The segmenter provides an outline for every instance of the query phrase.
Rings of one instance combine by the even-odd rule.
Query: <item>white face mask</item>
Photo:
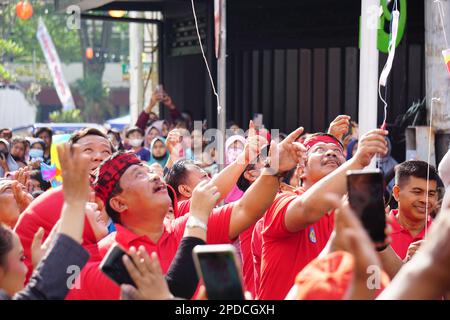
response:
[[[34,159],[38,159],[40,158],[42,159],[44,155],[44,151],[40,149],[30,149],[29,154],[30,158]]]
[[[129,143],[132,147],[138,147],[142,145],[143,139],[131,139],[130,138]]]

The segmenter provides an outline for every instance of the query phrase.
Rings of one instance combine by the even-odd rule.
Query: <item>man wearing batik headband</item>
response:
[[[353,158],[346,162],[343,153],[342,143],[332,135],[321,133],[311,135],[306,138],[303,143],[307,149],[307,157],[304,170],[301,177],[303,186],[306,191],[300,195],[281,194],[275,200],[264,216],[262,239],[261,268],[259,294],[259,299],[284,299],[295,280],[295,276],[311,261],[316,258],[325,246],[333,230],[333,209],[324,200],[324,196],[330,192],[342,196],[347,192],[346,183],[346,174],[347,170],[361,169],[367,166],[375,154],[385,154],[388,150],[384,139],[388,131],[380,130],[372,130],[361,137],[357,152]]]
[[[105,160],[97,170],[94,185],[96,196],[104,202],[108,214],[116,224],[116,232],[109,235],[98,243],[100,256],[104,256],[110,247],[116,243],[127,249],[143,246],[148,253],[157,252],[163,272],[167,272],[179,245],[185,228],[201,228],[207,231],[207,243],[230,243],[242,232],[257,221],[271,204],[279,188],[278,175],[293,168],[303,156],[304,147],[296,145],[294,141],[303,132],[300,127],[278,145],[272,141],[270,162],[274,164],[278,153],[278,168],[265,168],[262,174],[254,183],[239,201],[208,211],[206,216],[200,213],[199,202],[192,202],[189,214],[170,221],[165,218],[171,202],[166,185],[157,174],[152,173],[147,166],[142,164],[134,153],[117,153]],[[120,288],[99,270],[100,261],[91,261],[82,271],[80,277],[80,289],[71,290],[67,299],[119,299]]]

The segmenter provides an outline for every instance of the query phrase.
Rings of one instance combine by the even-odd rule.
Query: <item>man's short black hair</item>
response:
[[[53,131],[48,127],[42,127],[38,129],[37,130],[35,133],[35,137],[38,138],[40,134],[44,133],[42,132],[47,132],[51,138],[53,134]]]
[[[80,139],[90,135],[99,136],[104,138],[108,141],[111,148],[111,152],[115,152],[115,148],[113,146],[105,133],[96,128],[84,128],[74,132],[71,136],[68,142],[72,145],[78,142]]]
[[[429,180],[434,181],[438,183],[442,183],[437,171],[434,166],[430,165],[428,166],[428,162],[417,160],[410,160],[397,165],[395,168],[395,184],[400,186],[409,180],[410,177],[413,177],[422,179],[427,180],[428,176],[428,167],[429,169]]]
[[[50,182],[46,181],[42,178],[41,170],[39,169],[34,170],[30,171],[29,176],[30,174],[30,179],[33,179],[38,181],[40,185],[41,190],[45,191],[49,189],[50,189],[51,185]]]
[[[245,178],[244,173],[245,175],[245,172],[253,170],[255,167],[255,163],[247,165],[247,166],[244,171],[240,176],[236,184],[239,189],[244,192],[251,186],[251,182]]]
[[[167,173],[165,177],[165,180],[167,184],[169,184],[175,191],[178,198],[180,195],[178,188],[181,185],[186,183],[187,177],[187,172],[188,174],[187,167],[189,165],[196,165],[195,161],[184,159],[182,159],[175,162],[172,167]]]

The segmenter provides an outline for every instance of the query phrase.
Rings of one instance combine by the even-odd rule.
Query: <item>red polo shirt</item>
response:
[[[252,295],[252,297],[255,297],[253,267],[253,261],[251,253],[251,240],[255,224],[251,226],[239,235],[239,240],[241,252],[242,262],[242,272],[245,290],[250,292]]]
[[[116,232],[112,233],[98,243],[99,251],[102,258],[113,244],[118,243],[126,249],[128,249],[132,246],[137,248],[143,244],[149,254],[155,251],[158,255],[162,270],[166,273],[175,255],[184,233],[185,226],[189,215],[188,214],[174,220],[165,220],[164,223],[165,228],[163,234],[156,244],[145,236],[139,236],[119,224],[116,224]],[[79,289],[71,289],[66,299],[73,300],[90,299],[103,300],[112,300],[119,299],[120,295],[120,287],[111,280],[99,270],[100,261],[91,261],[85,266],[81,272],[80,277]],[[209,218],[208,222],[207,243],[211,244],[230,243],[229,234],[229,227],[233,204],[214,209]]]
[[[62,186],[48,190],[43,194],[34,200],[24,211],[20,216],[14,230],[20,239],[24,250],[24,261],[28,269],[26,280],[27,283],[33,271],[33,269],[31,258],[31,245],[35,234],[40,227],[43,227],[44,231],[44,235],[43,242],[47,237],[60,217],[64,201],[64,198]],[[97,251],[95,235],[89,223],[87,218],[85,218],[85,227],[83,235],[83,245],[89,252],[92,257],[96,255],[96,249]]]
[[[396,217],[398,216],[398,210],[391,210],[390,215],[392,222],[392,230],[391,239],[392,237],[391,247],[402,260],[406,257],[409,245],[415,241],[422,240],[425,236],[425,228],[418,234],[414,238],[408,230],[403,228],[398,221]],[[427,223],[429,229],[433,221],[430,218]]]
[[[178,217],[184,216],[186,214],[190,211],[190,205],[191,203],[190,198],[189,200],[185,200],[181,201],[178,202]]]
[[[284,299],[287,294],[294,283],[296,275],[311,261],[316,258],[325,246],[333,230],[334,218],[334,211],[330,214],[326,214],[317,222],[300,231],[293,233],[289,232],[285,225],[285,215],[289,204],[299,196],[295,195],[283,194],[278,196],[272,205],[265,214],[262,235],[262,248],[259,296],[261,300],[275,299],[279,300]]]
[[[257,296],[257,287],[255,287],[255,276],[259,277],[259,272],[260,260],[257,269],[257,275],[254,274],[255,270],[254,259],[252,252],[252,246],[253,248],[252,240],[254,232],[255,226],[258,223],[262,223],[262,218],[256,223],[254,224],[246,230],[239,235],[242,259],[242,268],[245,290],[251,292],[252,296],[255,297]],[[291,192],[290,190],[284,193],[291,194],[295,194],[300,195],[305,192],[303,188],[299,188]],[[259,252],[261,251],[260,246],[260,240],[259,243]],[[260,228],[258,232],[261,232],[261,228]]]
[[[264,224],[264,218],[261,218],[255,225],[252,236],[251,243],[251,249],[253,264],[254,286],[255,294],[254,296],[257,301],[259,298],[260,274],[261,266],[261,258],[262,236],[262,232]]]

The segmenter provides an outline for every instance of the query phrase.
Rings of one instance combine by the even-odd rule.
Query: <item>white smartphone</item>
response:
[[[198,245],[193,250],[193,255],[194,261],[199,278],[203,278],[207,296],[209,300],[245,300],[241,270],[238,260],[235,248],[231,245],[227,244],[221,245]]]

